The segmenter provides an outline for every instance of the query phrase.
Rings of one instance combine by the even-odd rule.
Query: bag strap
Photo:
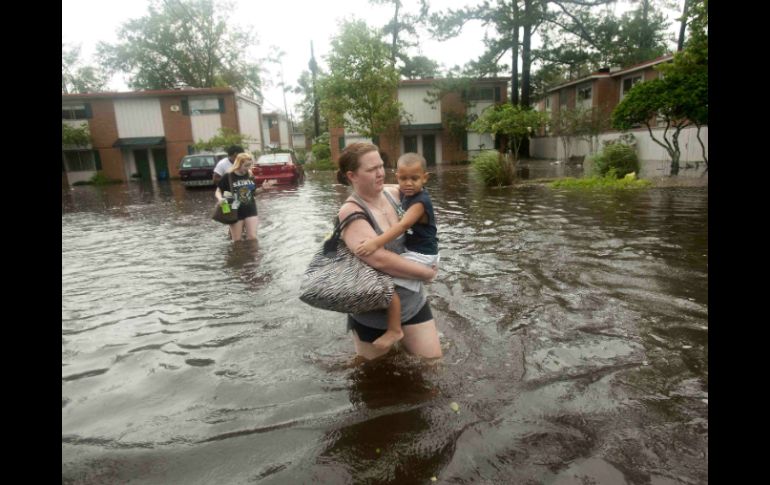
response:
[[[341,222],[335,217],[335,228],[330,238],[325,241],[323,247],[325,255],[330,256],[334,255],[336,253],[341,233],[349,223],[357,219],[365,219],[368,223],[374,227],[369,215],[364,211],[355,211],[348,215]],[[352,202],[363,209],[363,206],[354,200],[351,200],[346,202]]]

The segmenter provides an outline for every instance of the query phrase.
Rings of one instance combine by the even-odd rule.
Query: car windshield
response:
[[[193,156],[191,157],[187,157],[182,161],[181,168],[201,168],[214,167],[216,163],[215,157],[211,156]]]
[[[267,165],[287,163],[291,163],[291,153],[277,153],[275,154],[269,154],[260,156],[257,161],[257,165]]]

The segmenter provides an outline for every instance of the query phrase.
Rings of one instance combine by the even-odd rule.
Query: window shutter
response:
[[[500,137],[499,135],[495,135],[494,142],[494,148],[497,150],[501,149],[500,148]]]
[[[496,102],[500,102],[501,100],[501,88],[498,86],[497,85],[494,89],[494,99]]]
[[[345,149],[345,141],[344,136],[342,136],[338,138],[338,144],[340,151],[341,151]]]
[[[223,97],[219,97],[221,98],[218,98],[219,106],[219,112],[221,113],[225,113],[225,102]]]
[[[192,145],[188,145],[187,148],[188,155],[190,155],[194,154],[194,149]]]
[[[183,115],[188,116],[189,116],[189,103],[187,99],[182,99],[181,101],[182,113]]]
[[[91,105],[90,103],[86,103],[84,104],[85,108],[85,118],[87,119],[91,119],[92,117],[92,112]]]
[[[100,154],[99,150],[94,150],[93,153],[94,160],[95,162],[95,166],[96,170],[102,170],[102,166],[101,161]]]
[[[372,138],[372,143],[379,146],[379,136],[377,135]]]
[[[462,149],[463,151],[467,151],[468,149],[468,141],[467,132],[464,132],[461,137],[462,141]]]

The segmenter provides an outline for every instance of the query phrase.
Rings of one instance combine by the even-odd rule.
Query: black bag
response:
[[[211,216],[212,219],[223,224],[229,225],[234,223],[238,221],[238,215],[237,210],[234,210],[231,206],[231,210],[227,213],[222,212],[222,205],[218,202],[217,202]],[[232,187],[232,178],[231,173],[228,173],[228,178],[230,183],[230,187]]]
[[[337,224],[331,237],[324,242],[320,251],[314,255],[304,275],[300,288],[300,300],[314,307],[344,313],[359,313],[388,308],[394,289],[392,277],[368,265],[352,253],[344,243],[339,244],[341,232],[353,220],[362,218],[373,224],[365,212],[354,212]]]

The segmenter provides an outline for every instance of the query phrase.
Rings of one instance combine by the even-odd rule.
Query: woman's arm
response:
[[[401,257],[397,254],[382,248],[367,256],[357,256],[363,261],[371,266],[392,276],[426,281],[430,281],[437,275],[435,270],[419,263],[413,262]],[[358,219],[351,222],[343,231],[342,238],[348,248],[355,248],[361,240],[374,238],[376,234],[371,225],[366,220]],[[344,204],[339,213],[340,221],[348,215],[361,209],[353,204]]]
[[[401,220],[392,226],[382,234],[377,236],[362,243],[356,248],[355,253],[360,256],[366,256],[371,254],[376,250],[383,247],[387,243],[397,238],[404,233],[422,218],[425,213],[425,209],[423,203],[414,203],[404,214]]]

